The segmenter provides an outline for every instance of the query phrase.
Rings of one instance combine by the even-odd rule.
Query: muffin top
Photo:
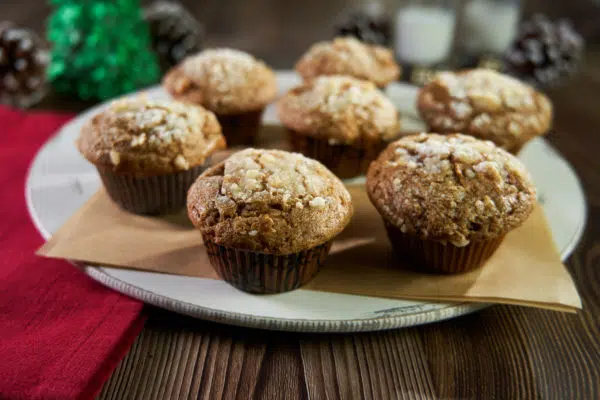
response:
[[[264,63],[245,52],[225,48],[207,49],[185,59],[177,66],[167,73],[163,81],[164,87],[177,99],[201,105],[214,112],[223,115],[244,113],[259,110],[275,99],[277,92],[277,85],[274,72]]]
[[[420,134],[403,138],[389,145],[371,165],[367,175],[367,190],[371,200],[384,219],[405,233],[417,235],[421,238],[451,243],[456,246],[466,246],[471,240],[480,241],[499,237],[522,224],[532,211],[536,198],[536,192],[530,177],[522,163],[515,157],[492,143],[461,134],[440,135],[436,134]]]
[[[300,58],[295,67],[297,72],[306,80],[322,75],[347,75],[372,82],[381,88],[400,77],[400,68],[395,61],[392,51],[384,47],[366,44],[352,37],[339,37],[329,42],[323,41],[315,44]]]
[[[340,180],[320,163],[299,154],[276,150],[247,149],[234,154],[226,160],[204,172],[190,189],[188,193],[188,213],[191,221],[202,232],[203,236],[222,246],[280,255],[298,252],[323,244],[339,234],[349,222],[353,212],[353,208],[350,195]]]
[[[442,133],[463,132],[484,139],[492,140],[501,147],[509,148],[534,136],[545,134],[550,128],[552,116],[552,107],[548,98],[531,87],[515,79],[491,70],[481,69],[474,69],[456,73],[450,72],[439,73],[428,85],[421,89],[418,99],[418,107],[423,118],[431,130]]]
[[[306,82],[302,85],[291,90],[278,101],[278,115],[283,124],[288,128],[301,133],[320,138],[326,138],[332,141],[348,144],[363,140],[391,140],[397,136],[400,126],[398,113],[395,107],[388,98],[371,83],[346,76],[322,76]]]
[[[99,167],[110,169],[116,172],[131,173],[139,175],[165,174],[187,169],[203,164],[208,156],[218,150],[225,148],[225,140],[221,133],[221,128],[214,114],[200,107],[171,101],[153,101],[141,97],[115,101],[104,111],[96,115],[83,126],[76,144],[80,152],[92,163]]]

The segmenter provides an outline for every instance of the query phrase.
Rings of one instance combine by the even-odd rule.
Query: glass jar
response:
[[[431,66],[442,63],[448,59],[453,45],[456,20],[456,12],[458,0],[409,0],[402,1],[396,12],[394,27],[394,44],[396,55],[401,63],[423,66]]]
[[[521,11],[521,2],[517,0],[467,0],[464,5],[460,19],[460,46],[467,55],[476,57],[500,55],[508,49],[517,34]]]

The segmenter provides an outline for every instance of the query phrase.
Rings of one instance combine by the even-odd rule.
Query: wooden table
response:
[[[576,315],[511,306],[495,306],[468,316],[420,327],[383,332],[355,334],[294,334],[237,328],[196,320],[150,307],[146,309],[149,318],[145,328],[103,389],[99,399],[218,399],[222,398],[309,399],[367,398],[376,399],[450,398],[507,399],[527,398],[570,399],[600,399],[600,191],[600,52],[590,52],[585,70],[568,85],[550,93],[556,109],[555,131],[548,138],[574,166],[582,179],[588,201],[589,218],[583,239],[567,263],[582,296],[584,309]],[[259,2],[262,7],[236,7],[234,1],[186,2],[196,7],[197,14],[210,22],[211,44],[227,44],[255,52],[277,67],[290,67],[293,61],[308,44],[327,35],[327,23],[345,1],[324,2],[311,0],[303,1],[304,8],[291,16],[286,10],[290,1]],[[0,8],[4,17],[40,30],[50,9],[38,0],[38,8],[27,2]],[[89,104],[51,97],[42,104],[41,108],[81,110]],[[270,23],[257,26],[253,21],[259,18],[268,19]]]

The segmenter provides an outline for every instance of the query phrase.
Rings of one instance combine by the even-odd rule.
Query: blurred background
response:
[[[347,11],[374,2],[354,0],[181,0],[180,3],[192,13],[204,26],[206,34],[205,46],[229,46],[248,51],[264,59],[275,68],[291,68],[298,57],[304,51],[315,41],[332,37],[332,25]],[[568,18],[587,41],[590,46],[595,43],[600,43],[600,0],[563,0],[559,1],[537,0],[521,0],[522,17],[527,18],[535,13],[541,12],[553,19]],[[48,0],[26,0],[20,1],[2,0],[2,19],[13,21],[43,34],[45,30],[45,20],[53,10]],[[393,20],[393,12],[408,2],[402,1],[384,0],[380,2],[385,8],[388,14]],[[143,0],[140,4],[145,5],[153,2]]]
[[[352,35],[366,42],[390,47],[403,68],[402,79],[418,85],[425,83],[436,71],[481,66],[501,70],[545,90],[563,86],[583,72],[596,83],[600,78],[595,66],[599,66],[600,30],[600,0],[543,1],[539,0],[192,0],[151,1],[147,0],[26,0],[19,2],[2,1],[0,29],[0,103],[26,108],[47,101],[48,94],[62,94],[61,102],[52,101],[54,107],[75,100],[103,100],[157,83],[164,72],[186,56],[205,48],[221,46],[235,48],[254,54],[276,69],[291,69],[302,54],[314,43],[341,35]],[[79,102],[77,109],[87,105]]]

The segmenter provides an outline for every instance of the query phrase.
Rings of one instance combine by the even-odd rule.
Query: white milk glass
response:
[[[455,1],[437,1],[415,0],[402,2],[401,6],[397,9],[395,20],[395,50],[400,61],[411,64],[430,65],[441,63],[449,57],[452,47],[456,22],[456,14]]]
[[[465,50],[471,54],[480,54],[485,53],[500,54],[507,50],[516,36],[520,15],[520,2],[517,0],[469,0],[464,7],[461,20],[462,26],[461,42]]]

